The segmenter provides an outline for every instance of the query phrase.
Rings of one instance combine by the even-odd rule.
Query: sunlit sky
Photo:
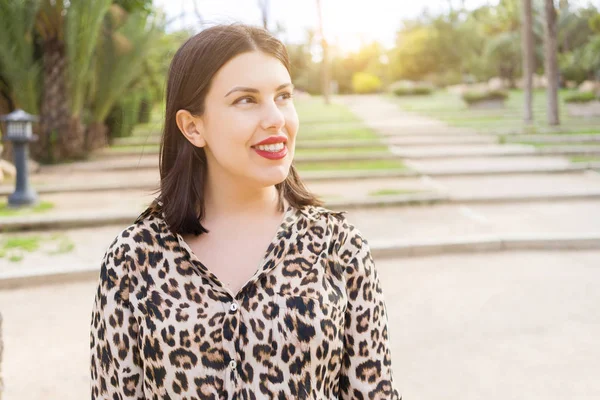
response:
[[[330,42],[338,46],[345,52],[357,50],[365,42],[376,40],[388,48],[393,45],[396,32],[400,25],[401,20],[419,15],[425,7],[434,12],[442,11],[448,7],[449,0],[371,0],[367,1],[351,0],[321,0],[323,11],[323,22],[325,35]],[[296,43],[305,41],[307,28],[317,26],[318,18],[315,0],[270,0],[270,9],[269,28],[274,29],[278,21],[285,27],[286,33],[279,36],[283,41]],[[202,17],[207,25],[239,21],[252,24],[262,24],[261,13],[257,0],[195,0]],[[183,15],[170,25],[171,30],[183,26],[197,26],[197,19],[194,12],[193,0],[154,0],[154,4],[158,5],[166,11],[168,19]],[[469,8],[497,0],[466,0],[465,4]],[[454,0],[457,5],[461,0]]]
[[[335,45],[345,53],[358,50],[362,44],[376,40],[388,48],[393,47],[396,32],[400,26],[402,20],[418,16],[426,8],[435,14],[447,10],[450,3],[458,6],[463,0],[320,0],[323,10],[323,22],[325,35],[331,44]],[[260,0],[154,0],[154,4],[164,9],[168,18],[173,18],[174,22],[170,24],[169,31],[186,26],[198,31],[198,20],[194,12],[194,1],[201,14],[206,26],[222,23],[241,22],[262,25],[261,13],[258,4]],[[316,28],[318,21],[316,0],[265,0],[270,2],[269,29],[273,30],[279,21],[285,28],[285,33],[278,37],[288,43],[306,42],[306,28]],[[486,4],[497,4],[499,0],[464,0],[466,8],[471,9]],[[570,0],[571,6],[582,6],[586,4],[594,4],[600,7],[600,0]]]

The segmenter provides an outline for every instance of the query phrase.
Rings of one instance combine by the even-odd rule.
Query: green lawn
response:
[[[305,140],[336,140],[369,139],[375,140],[379,139],[376,133],[372,130],[359,123],[354,123],[352,124],[341,124],[337,125],[333,124],[324,124],[300,125],[300,127],[297,138],[298,142]]]
[[[520,144],[530,145],[534,146],[538,148],[554,148],[566,146],[585,146],[594,149],[600,149],[600,143],[573,143],[569,142],[559,143],[551,143],[529,142],[520,142]]]
[[[58,234],[46,235],[41,236],[34,234],[19,235],[2,240],[0,240],[0,259],[7,259],[12,262],[20,262],[25,257],[27,253],[42,251],[46,254],[51,255],[61,254],[71,252],[75,246],[73,242],[65,234],[59,233]]]
[[[524,92],[519,90],[510,90],[508,98],[503,109],[495,110],[479,110],[469,109],[458,94],[454,94],[441,90],[429,96],[420,96],[400,97],[389,95],[390,99],[398,104],[401,108],[444,121],[450,125],[476,129],[483,132],[493,130],[524,130],[551,131],[555,129],[570,133],[600,133],[600,118],[581,119],[568,116],[563,99],[572,91],[564,90],[559,91],[561,127],[554,127],[547,125],[546,112],[546,97],[544,91],[535,91],[534,96],[534,125],[526,130],[522,120],[524,105]]]
[[[28,215],[32,213],[40,213],[48,211],[54,208],[54,203],[43,201],[32,207],[26,207],[14,208],[8,207],[7,202],[0,202],[0,217],[10,217],[17,216]]]
[[[385,146],[381,146],[377,147],[360,147],[338,148],[309,149],[300,149],[296,148],[295,155],[309,156],[316,155],[322,156],[331,155],[339,155],[344,154],[353,155],[367,153],[388,153],[388,148]]]
[[[353,114],[348,108],[343,105],[332,103],[328,105],[325,104],[321,96],[312,96],[314,97],[293,100],[298,115],[301,126],[326,123],[359,123],[360,119]]]
[[[590,156],[578,156],[570,158],[571,161],[577,163],[586,162],[584,163],[591,162],[600,162],[600,157]]]
[[[407,167],[399,160],[367,160],[365,161],[330,162],[322,163],[303,163],[297,166],[299,171],[333,171],[356,170],[407,170]]]
[[[419,191],[412,190],[392,189],[388,188],[386,189],[381,189],[369,192],[370,197],[371,196],[386,196],[393,195],[410,194],[419,193]]]

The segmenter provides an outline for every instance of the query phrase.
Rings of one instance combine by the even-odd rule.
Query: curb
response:
[[[392,241],[385,243],[372,241],[373,257],[389,258],[421,256],[483,252],[513,251],[524,250],[587,250],[600,249],[600,232],[577,235],[535,235],[519,234],[509,235],[471,236],[460,237],[449,240],[441,241],[437,240],[408,242],[409,241]]]
[[[375,261],[383,259],[431,256],[450,254],[479,253],[485,252],[550,250],[554,251],[577,250],[600,250],[600,232],[575,235],[508,235],[468,237],[455,238],[451,240],[409,241],[370,241],[371,252]],[[80,267],[56,267],[32,269],[28,271],[5,273],[0,273],[0,290],[8,290],[71,282],[99,280],[100,264]]]
[[[294,157],[295,165],[307,163],[326,163],[363,161],[386,160],[401,160],[400,156],[385,150],[361,153],[353,155],[341,154],[319,155],[299,155]],[[140,166],[158,168],[158,153],[153,151],[123,151],[121,152],[103,152],[94,154],[97,160],[106,162],[121,157],[146,157],[143,162],[139,162]],[[386,143],[379,143],[379,147],[385,147]],[[126,168],[127,163],[123,163]]]
[[[600,190],[580,193],[532,194],[493,196],[450,196],[442,194],[428,193],[382,196],[328,201],[325,206],[333,210],[340,209],[346,210],[390,207],[429,206],[441,204],[475,204],[520,203],[589,200],[600,199]],[[58,215],[41,215],[21,217],[0,218],[0,232],[14,232],[37,231],[96,227],[110,225],[130,225],[136,219],[143,210],[137,212],[126,211],[116,212],[88,212]]]
[[[80,185],[71,185],[53,184],[36,186],[32,185],[38,194],[84,192],[112,191],[117,190],[123,191],[130,190],[154,190],[159,188],[158,179],[155,183],[135,181],[130,183],[119,183],[107,185],[90,185],[86,184]],[[317,182],[333,180],[360,180],[390,178],[407,178],[421,176],[412,170],[398,170],[380,170],[358,173],[350,171],[341,171],[332,173],[312,172],[299,173],[304,181],[310,181]],[[14,187],[4,185],[0,187],[0,196],[8,196],[14,192]]]
[[[305,181],[321,182],[332,180],[358,180],[392,178],[411,178],[424,176],[437,177],[461,177],[491,175],[542,174],[554,174],[580,172],[589,170],[600,169],[600,162],[583,162],[564,167],[530,169],[526,168],[510,170],[481,170],[461,171],[423,170],[419,172],[412,170],[382,170],[357,173],[352,171],[344,171],[323,173],[319,172],[300,172],[301,178]],[[35,190],[39,194],[86,192],[111,191],[118,190],[154,190],[159,188],[159,182],[153,183],[135,181],[127,184],[121,183],[109,185],[65,185],[57,184],[34,186]],[[4,185],[0,190],[0,196],[8,196],[14,192],[14,187]]]
[[[527,135],[509,135],[505,136],[506,143],[518,143],[523,142],[541,144],[553,144],[557,143],[561,144],[576,143],[585,143],[587,144],[600,143],[600,129],[598,134],[555,134],[553,135],[549,134]]]
[[[103,212],[87,212],[76,214],[66,214],[57,216],[47,215],[41,215],[22,217],[0,218],[0,232],[14,232],[51,230],[102,226],[111,225],[130,225],[140,215],[143,210],[137,212],[115,212],[111,213]],[[422,205],[433,204],[448,201],[446,196],[428,193],[426,194],[416,194],[379,197],[360,199],[347,199],[327,202],[325,206],[334,209],[345,209],[368,208],[413,205]]]
[[[110,214],[105,212],[97,213],[67,214],[59,216],[39,215],[34,217],[0,218],[0,233],[5,232],[39,231],[48,230],[93,227],[112,225],[132,224],[133,222],[141,212],[137,213],[127,212],[114,212]]]
[[[67,185],[55,184],[38,186],[34,186],[37,194],[75,193],[87,193],[111,191],[144,190],[153,191],[159,187],[159,182],[154,183],[134,181],[126,184],[121,183],[106,185],[90,185],[86,184],[80,185]],[[0,196],[8,196],[14,192],[14,187],[0,187]]]
[[[512,174],[551,173],[563,173],[582,171],[589,169],[600,169],[600,162],[579,162],[575,165],[570,165],[558,167],[528,168],[518,168],[507,170],[453,170],[429,169],[431,170],[422,169],[418,171],[412,170],[375,170],[367,172],[346,171],[332,172],[322,172],[300,171],[301,178],[309,180],[358,179],[364,179],[380,177],[401,177],[425,175],[436,176],[452,176],[459,177],[463,176],[499,174]],[[117,171],[132,171],[148,169],[152,169],[158,171],[158,166],[153,162],[149,163],[140,161],[137,165],[115,162],[109,167],[103,166],[101,169],[91,163],[73,167],[63,170],[63,172],[75,172],[75,171],[92,173],[96,172]]]
[[[511,150],[507,148],[503,150],[501,147],[507,145],[498,145],[498,151],[457,152],[419,153],[406,152],[398,149],[404,147],[409,147],[402,144],[392,143],[380,143],[373,146],[387,146],[395,148],[391,153],[384,151],[372,151],[354,155],[338,154],[305,156],[299,155],[295,157],[295,162],[299,164],[308,163],[350,162],[361,161],[386,160],[401,160],[405,159],[414,160],[426,160],[449,159],[480,157],[489,157],[493,158],[497,157],[550,156],[563,156],[567,157],[578,156],[600,156],[600,148],[595,149],[583,146],[544,148],[536,148],[532,146],[529,148],[522,148]],[[134,151],[126,151],[122,152],[109,152],[96,154],[104,160],[108,160],[120,157],[140,157],[157,155],[157,153]],[[372,146],[356,146],[368,148]],[[149,164],[144,163],[145,168],[149,166]],[[510,143],[516,145],[520,143]],[[324,146],[323,148],[333,148]]]
[[[420,154],[393,150],[393,153],[402,159],[413,160],[426,160],[449,159],[475,158],[479,157],[498,158],[523,157],[523,156],[532,157],[540,157],[555,156],[559,157],[590,156],[600,156],[600,148],[596,149],[592,149],[580,147],[576,148],[537,149],[533,147],[529,149],[518,149],[512,150],[504,149],[500,151],[480,152],[460,152]]]

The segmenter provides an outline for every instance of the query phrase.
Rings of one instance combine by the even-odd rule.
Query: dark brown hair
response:
[[[193,146],[181,133],[176,123],[177,110],[184,109],[195,115],[199,116],[204,113],[205,99],[214,76],[222,66],[234,57],[245,52],[260,51],[277,58],[290,73],[290,63],[285,46],[267,31],[260,28],[237,23],[228,25],[219,25],[206,29],[187,40],[177,51],[170,65],[167,82],[165,120],[160,147],[160,194],[158,198],[167,224],[174,233],[198,235],[209,232],[200,224],[204,214],[204,187],[206,179],[207,161],[204,149]],[[279,195],[279,209],[283,212],[284,198],[294,207],[309,205],[319,206],[323,203],[304,186],[293,164],[287,177],[282,183],[275,185]]]

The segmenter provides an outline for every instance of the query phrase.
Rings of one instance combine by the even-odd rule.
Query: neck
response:
[[[247,184],[237,182],[232,179],[217,179],[209,173],[205,184],[204,211],[204,221],[207,222],[217,220],[221,221],[246,219],[247,220],[262,220],[265,218],[281,216],[278,204],[279,195],[275,186],[261,187],[257,187]],[[287,206],[287,201],[283,203]]]

